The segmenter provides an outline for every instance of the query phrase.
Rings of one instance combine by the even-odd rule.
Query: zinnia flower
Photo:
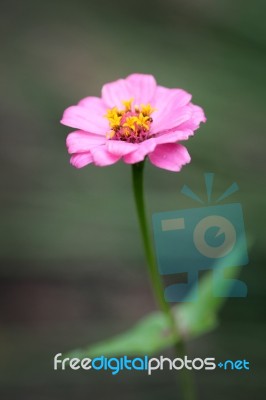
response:
[[[191,103],[191,95],[182,89],[171,89],[157,85],[155,78],[151,75],[137,74],[131,74],[126,79],[122,79],[103,85],[101,98],[95,97],[86,97],[77,104],[66,109],[62,118],[61,123],[77,130],[69,134],[67,138],[68,151],[71,155],[71,164],[79,169],[93,162],[96,166],[105,166],[113,164],[121,159],[128,164],[138,163],[148,156],[151,163],[158,167],[172,171],[179,171],[183,165],[190,162],[190,156],[187,149],[178,142],[188,139],[199,127],[200,123],[206,121],[203,109]]]

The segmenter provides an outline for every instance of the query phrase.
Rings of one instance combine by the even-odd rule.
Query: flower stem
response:
[[[186,347],[179,328],[169,305],[165,300],[164,295],[164,290],[162,280],[157,270],[156,260],[154,254],[150,238],[145,209],[143,183],[144,161],[132,165],[133,190],[138,217],[143,243],[151,281],[155,297],[160,308],[164,313],[168,319],[175,339],[175,350],[178,357],[183,358],[186,354]],[[184,400],[194,400],[196,399],[194,387],[194,383],[192,379],[191,372],[184,368],[180,370],[180,381]]]

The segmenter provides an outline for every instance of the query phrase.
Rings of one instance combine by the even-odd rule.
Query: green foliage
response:
[[[223,262],[219,262],[215,267],[215,271],[210,271],[203,276],[198,287],[198,292],[195,287],[189,294],[185,302],[175,305],[172,309],[175,319],[180,331],[187,340],[195,338],[211,330],[217,326],[217,315],[233,285],[234,279],[239,274],[239,268],[232,268],[228,269],[226,279],[223,279],[221,272],[224,273]],[[174,344],[175,339],[170,327],[168,318],[161,312],[159,311],[146,316],[127,332],[117,335],[110,339],[91,345],[86,348],[76,350],[67,355],[70,357],[96,357],[102,355],[108,356],[131,355],[151,355],[170,347]],[[238,255],[231,259],[231,265],[237,265],[243,243],[239,248]],[[219,293],[219,297],[215,297],[213,293],[215,287],[215,293]]]

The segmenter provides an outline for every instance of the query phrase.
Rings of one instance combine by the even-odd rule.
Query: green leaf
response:
[[[74,351],[67,355],[69,357],[77,357],[81,358],[86,356],[93,357],[102,355],[109,356],[130,355],[139,354],[148,355],[161,350],[162,346],[165,347],[171,346],[173,342],[173,336],[167,326],[167,318],[161,311],[152,313],[138,322],[132,329],[125,333],[117,335],[111,339],[100,342],[83,349]]]
[[[241,268],[228,268],[226,279],[223,279],[223,275],[225,269],[224,262],[220,260],[215,267],[215,271],[210,271],[203,276],[198,286],[198,292],[196,287],[191,291],[183,303],[174,306],[172,309],[178,327],[183,336],[187,339],[193,339],[211,330],[217,326],[217,315],[233,285]],[[132,328],[128,331],[98,343],[90,345],[87,348],[75,350],[67,355],[69,357],[76,357],[80,358],[87,357],[93,358],[101,355],[108,356],[133,355],[151,355],[160,351],[173,345],[175,340],[170,327],[168,318],[162,312],[158,311],[152,313],[141,320]],[[244,242],[239,245],[238,251],[231,257],[230,264],[238,266],[245,243]],[[219,297],[214,297],[214,288],[216,294],[219,293]]]
[[[236,251],[232,252],[230,256],[227,256],[226,262],[222,259],[217,262],[213,270],[208,272],[201,280],[199,285],[198,298],[193,303],[193,298],[197,297],[195,289],[191,291],[186,300],[181,306],[175,306],[174,311],[181,330],[187,337],[192,338],[196,337],[216,327],[218,323],[217,316],[219,311],[223,305],[232,289],[233,285],[236,283],[236,279],[240,272],[241,267],[226,268],[228,264],[233,266],[241,264],[242,255],[246,248],[246,243],[244,237],[239,239]],[[239,281],[237,281],[239,285],[242,285],[246,288],[245,284]]]

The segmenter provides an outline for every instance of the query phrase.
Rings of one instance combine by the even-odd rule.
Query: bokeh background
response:
[[[7,400],[48,400],[100,398],[135,399],[180,399],[174,373],[162,372],[149,377],[142,373],[123,374],[113,377],[108,374],[91,374],[72,371],[63,373],[52,371],[53,354],[91,343],[127,329],[155,306],[148,282],[131,192],[130,167],[121,163],[107,168],[88,167],[81,170],[71,168],[65,146],[65,138],[70,129],[59,125],[61,114],[66,107],[89,95],[99,95],[103,84],[134,72],[153,73],[160,84],[171,87],[181,87],[192,93],[194,101],[204,107],[209,120],[187,144],[193,160],[180,174],[169,173],[147,164],[145,176],[149,217],[155,212],[198,206],[180,194],[182,184],[188,184],[201,196],[205,196],[203,172],[216,172],[214,192],[216,198],[235,180],[241,189],[227,201],[241,201],[244,210],[246,227],[252,245],[249,265],[243,268],[241,277],[249,286],[248,299],[229,299],[220,315],[220,328],[189,344],[189,355],[196,357],[247,358],[251,363],[251,371],[230,373],[220,370],[210,373],[198,371],[195,375],[200,399],[265,399],[265,281],[265,112],[266,54],[265,1],[229,0],[220,1],[200,0],[126,1],[45,0],[1,0],[1,48],[0,71],[1,93],[1,260],[0,395]]]

